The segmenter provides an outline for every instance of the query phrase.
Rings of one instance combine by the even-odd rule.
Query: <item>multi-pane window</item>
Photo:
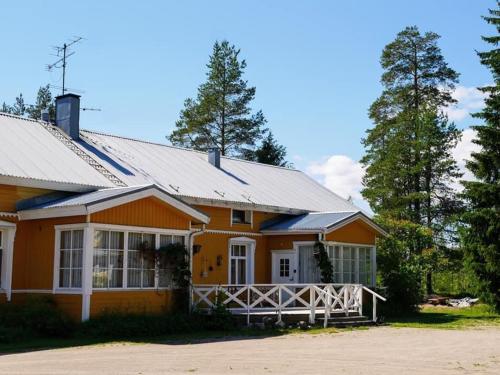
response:
[[[83,245],[83,230],[68,230],[60,232],[59,255],[59,288],[81,288],[82,286]]]
[[[173,287],[172,275],[176,264],[157,264],[156,257],[158,248],[173,243],[180,243],[184,245],[185,236],[126,231],[95,230],[94,235],[93,288],[140,288]]]
[[[238,244],[231,245],[230,264],[230,284],[246,284],[246,278],[247,256],[247,246]]]
[[[252,220],[252,211],[248,210],[241,210],[233,209],[232,212],[232,224],[251,224]]]
[[[371,285],[372,281],[372,276],[371,253],[371,247],[360,247],[358,250],[359,279],[359,283],[366,285]]]
[[[333,278],[335,283],[340,283],[342,279],[341,276],[341,247],[337,245],[335,246],[329,246],[329,255],[333,265]]]
[[[279,274],[280,272],[280,277],[289,277],[290,275],[290,259],[286,258],[280,258],[280,269]]]
[[[124,232],[112,231],[96,230],[94,234],[93,276],[93,288],[123,288],[123,283],[124,247]]]
[[[158,287],[167,287],[171,286],[175,283],[172,278],[175,266],[174,264],[170,264],[164,263],[166,264],[159,264],[158,275]],[[165,235],[161,234],[159,239],[160,243],[160,248],[161,248],[170,244],[176,243],[184,245],[185,240],[185,236],[173,235]]]
[[[328,254],[333,266],[334,282],[337,283],[360,283],[366,285],[372,285],[372,273],[373,269],[372,258],[372,247],[364,246],[334,245],[330,245],[328,248]]]
[[[356,257],[355,251],[356,251],[355,247],[345,246],[343,248],[343,283],[356,283],[355,255]]]
[[[130,232],[128,235],[128,263],[127,286],[131,288],[143,288],[154,287],[155,283],[155,262],[153,252],[156,248],[155,239],[155,234],[149,233],[136,233]]]

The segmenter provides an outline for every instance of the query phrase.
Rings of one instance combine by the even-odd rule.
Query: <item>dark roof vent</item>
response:
[[[217,148],[210,148],[208,151],[208,159],[209,163],[216,167],[220,169],[220,165],[221,153],[219,149]]]
[[[65,132],[71,139],[75,140],[79,140],[79,125],[80,103],[80,96],[73,94],[65,94],[60,96],[56,97],[56,126]]]

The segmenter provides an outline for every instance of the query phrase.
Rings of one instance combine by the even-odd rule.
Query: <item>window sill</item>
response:
[[[83,292],[83,290],[78,288],[58,288],[54,290],[54,294],[82,294]]]

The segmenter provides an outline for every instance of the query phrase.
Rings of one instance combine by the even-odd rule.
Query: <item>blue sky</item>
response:
[[[102,108],[102,112],[86,112],[82,114],[82,128],[162,142],[173,127],[185,98],[195,95],[197,86],[205,79],[205,66],[215,40],[227,39],[241,49],[241,56],[247,60],[246,79],[258,88],[253,108],[262,109],[277,139],[287,147],[290,159],[297,167],[308,171],[328,186],[327,179],[336,178],[337,171],[328,172],[326,162],[333,156],[342,156],[348,159],[338,161],[350,172],[348,160],[355,164],[362,154],[360,139],[371,124],[367,116],[367,108],[381,92],[379,58],[382,50],[406,25],[417,25],[423,31],[431,30],[441,35],[440,47],[451,67],[460,72],[460,105],[451,116],[462,129],[473,123],[466,112],[477,108],[478,93],[472,88],[491,82],[490,73],[479,64],[475,51],[486,48],[480,37],[493,31],[480,17],[496,4],[494,0],[340,1],[70,1],[3,1],[0,29],[2,44],[0,64],[0,101],[12,102],[19,91],[24,94],[28,103],[33,102],[36,89],[45,83],[60,84],[60,73],[46,73],[45,65],[53,61],[51,46],[60,44],[77,35],[87,38],[75,48],[76,53],[69,62],[66,86],[83,90],[82,106]]]

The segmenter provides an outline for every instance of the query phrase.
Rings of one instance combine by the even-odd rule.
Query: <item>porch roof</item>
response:
[[[24,202],[23,209],[19,211],[20,219],[32,219],[89,214],[147,197],[155,197],[203,223],[209,223],[209,217],[196,209],[174,197],[156,185],[143,185],[139,186],[134,186],[104,189],[88,193],[75,195],[63,198],[55,199],[50,199],[51,195],[46,196],[49,198],[43,203],[38,202],[43,196],[35,199],[32,206],[29,206],[28,202]]]
[[[313,212],[291,217],[289,216],[280,220],[273,220],[263,224],[261,227],[262,232],[270,234],[305,232],[317,233],[324,232],[329,232],[358,219],[362,220],[372,227],[378,232],[385,235],[385,231],[381,227],[376,224],[367,216],[360,211],[354,211],[350,212]]]

